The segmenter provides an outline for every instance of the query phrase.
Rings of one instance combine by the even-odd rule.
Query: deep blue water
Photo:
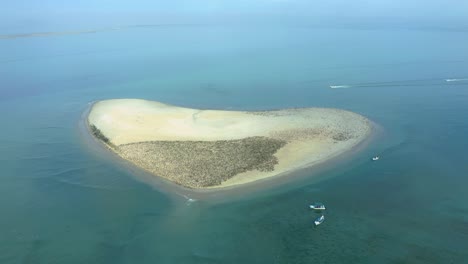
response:
[[[102,33],[0,40],[0,169],[0,263],[468,263],[468,79],[468,34],[462,31],[293,27],[176,26],[169,27],[130,28]],[[384,133],[367,148],[348,161],[317,175],[236,197],[204,200],[188,203],[140,181],[127,169],[88,148],[79,133],[79,121],[89,102],[108,98],[142,98],[191,107],[225,109],[263,109],[318,106],[348,109],[369,117],[384,129]],[[318,229],[312,226],[313,213],[306,209],[311,200],[320,200],[328,204],[327,219]],[[369,157],[377,153],[383,158],[378,162],[370,162]],[[329,85],[347,85],[345,89],[330,89]],[[445,79],[460,79],[450,83]]]

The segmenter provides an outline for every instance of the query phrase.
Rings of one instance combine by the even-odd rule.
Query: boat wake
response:
[[[185,198],[186,202],[186,205],[189,205],[197,201],[197,199],[190,198],[190,197],[184,194],[180,194],[181,196]]]
[[[329,88],[334,89],[340,89],[351,88],[351,86],[349,85],[333,85],[329,86]]]
[[[468,81],[468,78],[462,78],[458,79],[445,79],[446,82],[461,82]]]
[[[448,79],[436,78],[428,79],[404,80],[394,81],[378,82],[374,82],[358,83],[347,85],[330,85],[329,88],[332,89],[358,88],[367,88],[388,87],[412,87],[435,86],[446,85],[449,83],[453,83],[453,84],[457,83],[464,84],[468,83],[468,78],[452,78]]]

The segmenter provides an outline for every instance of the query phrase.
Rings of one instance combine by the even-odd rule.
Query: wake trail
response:
[[[468,83],[468,78],[448,78],[444,79],[440,78],[430,78],[426,79],[405,80],[397,81],[373,82],[369,82],[350,84],[330,85],[329,88],[332,89],[360,88],[364,88],[368,87],[372,88],[383,87],[411,87],[432,86],[443,85],[459,83],[461,84]]]
[[[445,79],[446,82],[468,82],[468,78],[461,78],[457,79],[455,78],[453,79]]]

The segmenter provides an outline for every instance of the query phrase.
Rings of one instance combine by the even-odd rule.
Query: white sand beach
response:
[[[274,176],[319,163],[336,156],[352,148],[369,136],[372,129],[371,122],[363,116],[344,110],[320,108],[308,108],[253,112],[212,110],[202,110],[179,107],[151,101],[136,99],[116,99],[97,102],[93,106],[88,117],[89,125],[99,134],[115,153],[139,167],[157,176],[162,177],[189,188],[218,188],[242,184]]]

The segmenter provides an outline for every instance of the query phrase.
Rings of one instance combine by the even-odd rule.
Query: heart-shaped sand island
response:
[[[363,116],[344,110],[320,108],[307,108],[249,112],[243,111],[202,110],[179,107],[156,102],[136,99],[117,99],[97,102],[93,105],[88,117],[88,121],[91,133],[117,154],[137,166],[155,175],[189,188],[225,187],[250,182],[313,165],[331,158],[352,148],[371,134],[371,123]]]

